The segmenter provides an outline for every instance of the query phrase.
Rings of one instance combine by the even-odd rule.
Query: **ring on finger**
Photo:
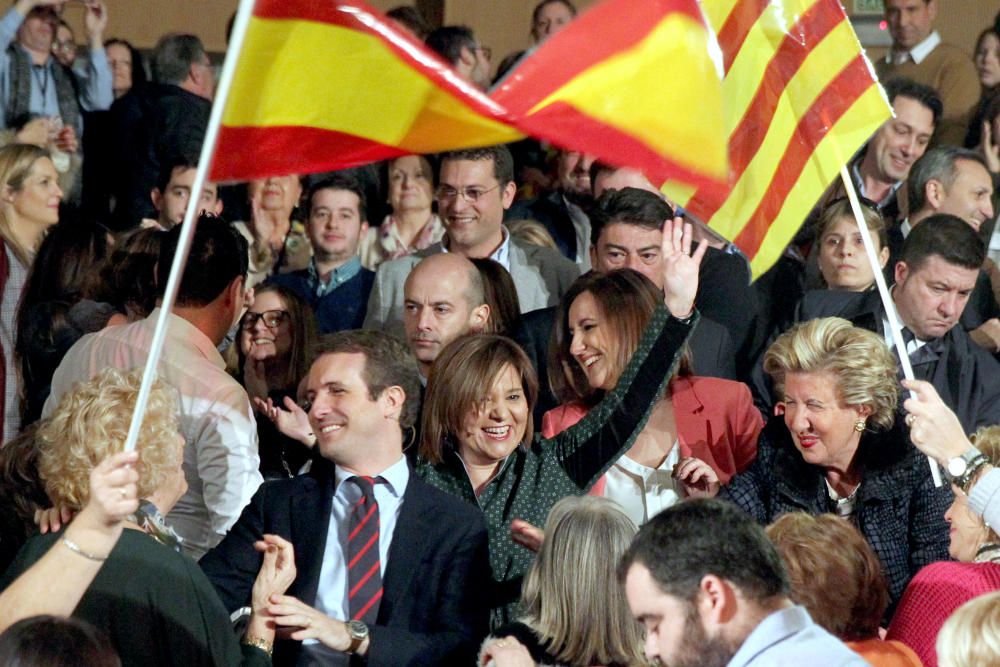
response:
[[[127,497],[127,493],[125,489],[124,488],[120,488],[122,489],[119,489],[121,496],[122,499],[125,499]]]

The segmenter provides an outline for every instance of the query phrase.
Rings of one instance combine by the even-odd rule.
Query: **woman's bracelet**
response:
[[[273,643],[261,638],[252,636],[248,634],[243,637],[242,642],[243,644],[257,648],[265,652],[269,656],[271,656],[273,652]]]
[[[74,542],[64,535],[61,540],[64,545],[71,551],[89,560],[97,562],[102,562],[107,560],[108,556],[101,556],[87,552],[82,549]]]

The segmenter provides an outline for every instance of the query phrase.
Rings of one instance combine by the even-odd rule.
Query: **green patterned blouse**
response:
[[[454,450],[449,450],[441,464],[418,463],[416,472],[431,485],[478,505],[485,513],[489,534],[490,557],[493,575],[491,626],[495,628],[516,619],[522,579],[534,557],[533,552],[513,542],[510,536],[510,524],[516,517],[542,527],[552,506],[563,497],[583,494],[630,448],[646,422],[657,397],[661,395],[672,374],[684,342],[696,323],[697,315],[685,321],[672,317],[661,304],[643,334],[638,347],[615,388],[576,425],[547,440],[536,434],[530,445],[521,444],[504,460],[502,467],[477,498],[462,462]]]

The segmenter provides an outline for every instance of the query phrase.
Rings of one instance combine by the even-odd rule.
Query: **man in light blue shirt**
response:
[[[805,609],[790,602],[787,576],[777,552],[760,526],[735,506],[717,499],[690,500],[667,509],[644,525],[623,558],[619,572],[632,613],[646,628],[645,654],[648,659],[672,667],[742,667],[761,666],[861,667],[868,664],[831,634],[813,622]]]

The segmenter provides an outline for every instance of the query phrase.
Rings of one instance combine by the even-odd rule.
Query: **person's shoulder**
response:
[[[471,504],[452,494],[442,490],[430,484],[419,475],[411,472],[405,495],[417,500],[428,512],[433,512],[436,517],[436,523],[447,523],[453,526],[457,523],[464,525],[485,525],[482,511]]]
[[[867,293],[847,291],[823,289],[807,291],[802,298],[800,308],[803,319],[810,319],[823,316],[838,315],[849,307],[862,304]]]
[[[375,272],[379,277],[392,276],[390,277],[405,276],[425,257],[441,252],[441,248],[440,244],[435,244],[425,249],[413,254],[386,261],[380,264]]]
[[[577,270],[576,264],[564,256],[557,250],[533,244],[523,242],[513,237],[510,241],[512,250],[517,249],[522,253],[527,263],[542,270],[555,272],[570,268]]]
[[[965,49],[950,43],[942,41],[931,51],[931,56],[936,56],[945,60],[950,64],[960,63],[963,65],[967,63],[969,66],[974,67],[973,61],[965,50]]]

